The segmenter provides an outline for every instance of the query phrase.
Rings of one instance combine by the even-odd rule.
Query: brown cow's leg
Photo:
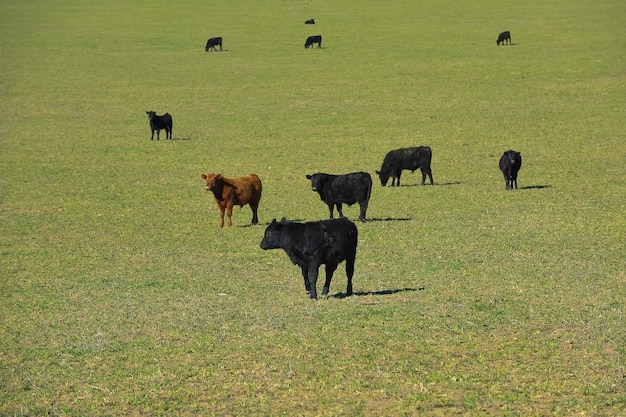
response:
[[[219,226],[221,229],[224,225],[224,215],[225,211],[224,207],[220,206],[219,205],[220,215],[220,221]]]
[[[227,211],[228,221],[227,223],[230,228],[232,225],[232,215],[233,205],[231,204],[230,203],[227,207]]]
[[[258,224],[258,213],[257,215],[258,207],[258,203],[250,203],[250,206],[252,210],[253,215],[252,219],[251,224],[254,225]]]

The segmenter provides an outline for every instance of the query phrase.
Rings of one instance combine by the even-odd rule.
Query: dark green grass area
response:
[[[625,198],[626,5],[616,0],[496,3],[451,1],[339,2],[304,0],[201,2],[130,1],[115,6],[103,1],[9,2],[0,3],[0,109],[4,115],[0,143],[0,416],[70,415],[390,415],[618,416],[626,413],[624,301],[626,297]],[[347,297],[344,264],[337,269],[328,299],[308,300],[299,271],[282,251],[263,251],[258,247],[265,227],[273,218],[309,221],[327,218],[328,211],[304,176],[315,172],[342,173],[364,170],[375,180],[366,223],[360,224],[353,297]],[[256,172],[264,182],[258,226],[250,227],[250,208],[235,209],[232,228],[218,229],[219,213],[199,174],[214,171],[231,177]],[[419,145],[432,146],[434,186],[420,187],[421,173],[404,171],[401,187],[381,187],[375,174],[388,150]],[[518,190],[506,192],[497,161],[508,148],[523,154]],[[147,110],[174,115],[173,140],[151,141]],[[224,51],[204,52],[206,39],[222,35]],[[322,34],[322,48],[303,49],[306,36]],[[496,47],[497,34],[510,29],[514,45]],[[357,205],[343,210],[352,221],[358,217]]]

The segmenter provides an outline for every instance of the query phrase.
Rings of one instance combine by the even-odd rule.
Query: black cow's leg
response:
[[[426,173],[424,169],[422,168],[420,168],[422,176],[422,178],[421,185],[424,186],[425,184],[426,177]]]
[[[344,217],[342,211],[342,205],[343,204],[339,203],[337,205],[336,203],[337,210],[339,214],[339,217]]]
[[[309,294],[310,292],[310,288],[311,288],[308,277],[308,267],[304,266],[301,269],[305,287],[306,293]]]
[[[354,270],[355,256],[351,256],[346,259],[346,267],[347,283],[347,287],[346,291],[348,297],[349,296],[353,295],[352,278],[353,278]]]
[[[330,264],[326,264],[325,270],[326,274],[325,284],[324,285],[322,295],[325,296],[329,293],[329,289],[332,278],[335,270],[336,270],[337,266],[338,265]]]
[[[153,131],[152,129],[151,140],[153,140],[154,133],[154,129]]]
[[[360,214],[358,220],[362,222],[365,222],[366,218],[366,212],[368,205],[367,201],[359,204],[360,206]]]
[[[308,277],[310,288],[310,298],[313,299],[317,299],[316,284],[317,279],[318,275],[318,271],[319,265],[309,265],[308,268]]]
[[[331,202],[331,204],[328,204],[330,216],[331,219],[334,218],[334,206]]]

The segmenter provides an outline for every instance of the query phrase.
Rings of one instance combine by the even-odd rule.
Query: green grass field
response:
[[[0,3],[0,109],[3,115],[0,161],[0,416],[218,415],[317,416],[479,415],[520,416],[617,416],[626,414],[626,145],[626,2],[568,0],[493,2],[284,0],[215,2],[128,1],[118,5],[103,1],[31,1]],[[420,187],[421,174],[405,172],[402,187],[381,187],[376,177],[366,223],[360,225],[353,298],[344,296],[346,282],[343,264],[337,269],[329,298],[309,301],[299,271],[282,251],[262,251],[258,245],[271,218],[311,221],[327,218],[328,211],[304,176],[313,172],[344,173],[363,170],[375,174],[387,150],[418,145],[432,146],[435,186]],[[259,226],[249,228],[250,208],[235,209],[232,228],[218,229],[219,212],[200,177],[201,172],[218,172],[230,177],[256,172],[264,183]],[[509,148],[523,152],[518,191],[506,192],[497,159]],[[151,141],[146,110],[174,115],[174,140]],[[224,51],[205,53],[203,44],[211,36],[224,36]],[[305,38],[321,33],[322,49],[303,49]],[[510,29],[514,46],[496,46],[496,37]],[[358,218],[357,205],[343,210],[351,220]],[[302,24],[313,16],[316,26]]]

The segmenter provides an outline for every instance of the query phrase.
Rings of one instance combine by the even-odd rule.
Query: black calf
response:
[[[317,43],[318,44],[318,48],[321,48],[322,38],[322,36],[320,35],[316,35],[314,36],[309,36],[306,41],[304,47],[307,48],[312,47],[314,43],[315,44]]]
[[[518,188],[517,181],[517,176],[522,164],[522,160],[521,153],[511,150],[505,151],[499,162],[499,166],[504,176],[505,180],[505,189],[508,190],[515,188],[516,189]]]
[[[157,131],[157,140],[160,140],[160,130],[165,129],[166,131],[166,139],[172,139],[172,130],[173,124],[171,115],[169,113],[159,116],[153,111],[146,111],[150,122],[150,126],[152,133],[151,140],[153,140],[153,136],[155,131]]]
[[[208,50],[212,49],[216,52],[216,46],[219,46],[221,51],[222,49],[222,37],[216,37],[208,39],[205,49],[205,51],[210,51]]]
[[[502,42],[503,46],[507,41],[509,45],[510,43],[511,45],[511,35],[509,31],[505,31],[505,32],[500,33],[497,40],[497,45],[500,45]]]

